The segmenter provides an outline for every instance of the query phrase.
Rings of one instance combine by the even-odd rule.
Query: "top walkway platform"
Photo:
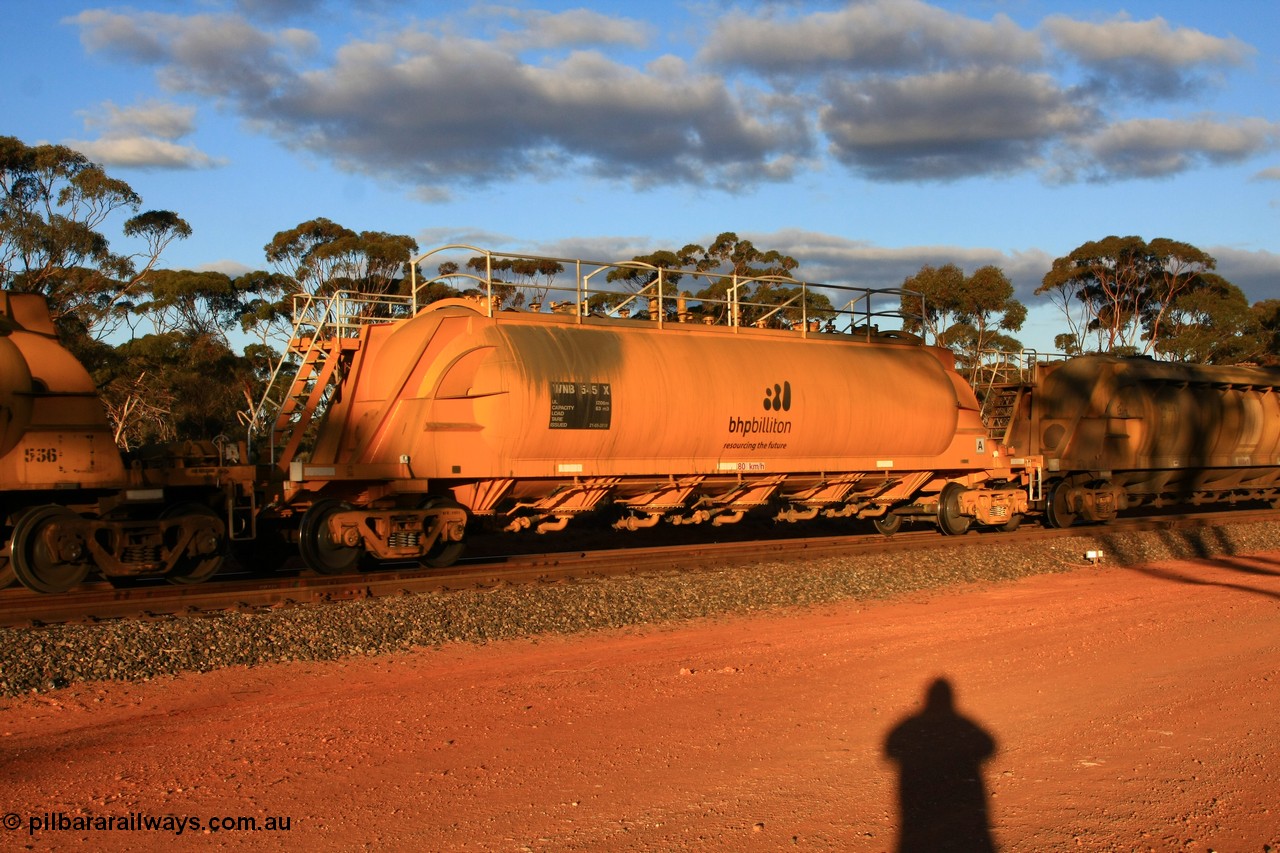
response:
[[[562,314],[584,320],[589,317],[646,320],[661,327],[691,324],[794,330],[804,335],[821,333],[913,339],[925,310],[921,293],[899,288],[875,288],[807,282],[787,276],[741,276],[730,273],[664,268],[637,261],[610,262],[495,252],[468,245],[445,245],[412,258],[409,276],[398,294],[366,294],[345,289],[321,296],[299,293],[293,301],[294,340],[313,338],[321,330],[330,337],[356,337],[364,324],[408,319],[444,295],[474,299],[480,312],[497,317],[508,311]]]

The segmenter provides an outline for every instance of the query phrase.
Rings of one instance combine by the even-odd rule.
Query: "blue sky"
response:
[[[1047,350],[1061,324],[1054,308],[1031,293],[1054,258],[1110,233],[1190,241],[1218,258],[1218,270],[1256,300],[1280,296],[1280,5],[1271,0],[1105,3],[1061,0],[870,0],[848,3],[775,2],[432,3],[385,0],[350,4],[320,0],[198,0],[128,4],[9,0],[0,102],[7,136],[74,146],[132,185],[149,209],[171,209],[190,222],[194,235],[166,251],[164,266],[231,272],[268,268],[262,249],[275,233],[321,215],[353,229],[411,234],[424,250],[460,240],[496,250],[613,260],[710,239],[727,230],[797,257],[806,280],[893,287],[924,264],[1001,265],[1032,312],[1023,343]]]

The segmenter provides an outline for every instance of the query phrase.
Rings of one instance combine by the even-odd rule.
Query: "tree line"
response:
[[[239,275],[159,268],[165,249],[193,233],[187,222],[170,210],[144,210],[138,193],[72,148],[29,144],[0,135],[0,289],[43,294],[61,338],[94,376],[122,447],[214,436],[241,428],[252,411],[287,338],[294,296],[350,290],[371,296],[407,294],[409,265],[419,246],[410,236],[351,229],[320,217],[275,234],[263,247],[267,268]],[[1215,272],[1216,260],[1193,245],[1167,239],[1113,236],[1084,244],[1055,262],[1036,292],[1060,308],[1066,329],[1054,342],[1063,353],[1106,352],[1192,362],[1280,364],[1280,299],[1250,304],[1241,290]],[[801,291],[795,281],[799,260],[725,231],[707,246],[692,244],[635,257],[636,266],[613,269],[609,278],[643,297],[662,270],[663,284],[712,321],[723,320],[727,281],[700,273],[735,274],[751,283],[738,297],[749,306],[743,321],[788,323],[831,316],[835,310],[820,291]],[[1027,312],[1002,269],[988,265],[967,273],[955,264],[921,267],[902,287],[924,293],[924,308],[903,302],[904,311],[918,315],[909,329],[971,364],[986,350],[1018,351]],[[508,306],[535,305],[563,268],[541,259],[502,259],[497,294]],[[427,275],[426,301],[464,294],[484,270],[485,258],[472,258],[469,275],[450,262]],[[104,230],[121,217],[121,233],[136,250],[129,255],[116,252]],[[590,308],[609,311],[622,298],[595,294]],[[650,303],[637,299],[641,316]]]

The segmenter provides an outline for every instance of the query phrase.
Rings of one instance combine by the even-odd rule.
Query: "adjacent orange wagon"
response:
[[[219,570],[228,538],[228,520],[244,521],[242,490],[209,469],[225,468],[226,456],[242,453],[243,449],[188,443],[167,453],[162,469],[137,460],[127,465],[117,446],[96,388],[85,368],[58,342],[45,300],[39,295],[0,292],[0,502],[4,523],[4,541],[0,559],[0,587],[16,579],[37,592],[62,592],[80,583],[92,570],[111,578],[163,575],[177,582],[199,582]]]

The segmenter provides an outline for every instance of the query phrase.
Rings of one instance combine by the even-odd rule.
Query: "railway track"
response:
[[[1277,520],[1274,509],[1122,519],[1108,525],[1051,529],[1028,527],[1009,533],[973,531],[963,536],[940,536],[932,529],[905,530],[891,537],[868,534],[672,545],[621,549],[569,551],[476,558],[445,569],[392,568],[332,576],[296,573],[274,577],[228,577],[192,587],[161,583],[118,588],[103,581],[60,596],[43,596],[18,588],[0,591],[0,627],[29,627],[120,619],[174,618],[230,611],[248,611],[409,594],[490,588],[505,584],[562,582],[644,572],[703,570],[752,562],[801,560],[902,551],[966,549],[988,545],[1015,544],[1075,537],[1099,537],[1144,530],[1187,530],[1218,525]]]

